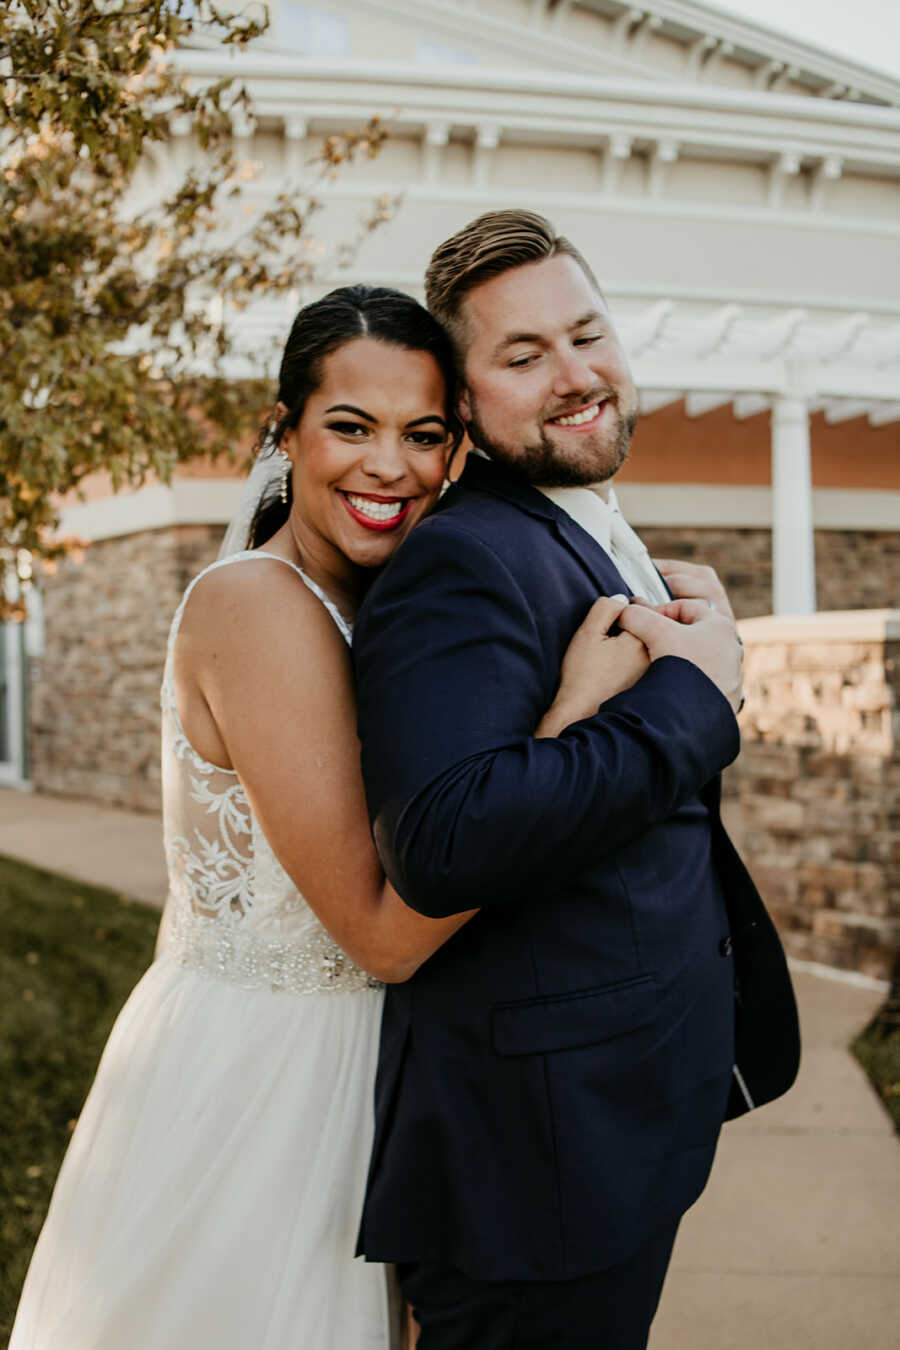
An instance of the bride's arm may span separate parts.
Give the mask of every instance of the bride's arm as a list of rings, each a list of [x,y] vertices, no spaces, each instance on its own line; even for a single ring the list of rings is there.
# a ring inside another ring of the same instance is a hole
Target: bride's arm
[[[347,645],[323,606],[285,565],[262,561],[215,570],[198,583],[186,607],[175,648],[175,685],[180,716],[188,738],[203,757],[237,772],[259,824],[283,866],[331,935],[352,960],[377,977],[390,982],[405,980],[476,912],[471,911],[438,921],[422,917],[407,907],[385,878],[371,837],[361,775],[352,674]]]
[[[184,614],[175,650],[175,681],[179,712],[188,739],[207,760],[236,770],[261,827],[280,862],[338,944],[361,967],[389,983],[405,980],[478,911],[472,910],[441,919],[426,918],[409,908],[385,878],[371,837],[362,781],[351,668],[347,646],[323,606],[284,564],[259,560],[252,566],[234,566],[212,572],[195,587]],[[535,735],[552,736],[640,677],[647,662],[636,639],[607,638],[605,633],[625,604],[605,599],[594,606],[569,648],[557,696]]]

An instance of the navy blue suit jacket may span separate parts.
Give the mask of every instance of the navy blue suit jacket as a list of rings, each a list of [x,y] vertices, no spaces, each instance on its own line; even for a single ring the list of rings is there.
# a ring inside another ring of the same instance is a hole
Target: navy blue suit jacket
[[[672,656],[655,662],[636,685],[554,739],[534,740],[533,731],[553,699],[565,648],[596,596],[627,590],[607,554],[568,516],[523,480],[489,461],[471,457],[460,484],[449,490],[436,513],[415,529],[365,599],[354,640],[364,774],[374,833],[388,876],[410,906],[433,918],[480,906],[481,912],[402,985],[387,988],[376,1094],[376,1133],[359,1244],[369,1259],[442,1261],[483,1279],[562,1279],[621,1262],[694,1201],[705,1184],[723,1117],[748,1105],[746,1075],[734,1096],[735,930],[773,953],[777,992],[770,1019],[790,1043],[793,1000],[774,930],[718,819],[718,774],[739,752],[738,727],[728,702],[696,665]],[[768,1097],[785,1088],[797,1067],[791,1050],[778,1052],[774,1079],[765,1034],[755,1054]]]

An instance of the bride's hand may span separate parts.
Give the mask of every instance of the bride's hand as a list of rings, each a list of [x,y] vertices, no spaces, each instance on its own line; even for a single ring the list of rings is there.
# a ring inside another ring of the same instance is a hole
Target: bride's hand
[[[572,639],[563,660],[559,688],[553,702],[534,733],[537,738],[555,737],[570,724],[593,715],[602,703],[636,683],[649,667],[649,656],[643,643],[628,632],[609,637],[609,630],[629,603],[625,596],[602,597],[595,602]]]

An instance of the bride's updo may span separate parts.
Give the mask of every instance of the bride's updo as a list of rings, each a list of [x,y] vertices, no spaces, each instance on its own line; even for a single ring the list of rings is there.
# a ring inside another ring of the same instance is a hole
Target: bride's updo
[[[260,433],[260,454],[275,454],[285,434],[298,426],[308,398],[320,386],[324,361],[344,345],[358,338],[369,337],[406,350],[427,352],[436,360],[445,382],[445,416],[455,446],[463,436],[455,405],[456,378],[453,353],[447,334],[435,318],[413,298],[392,288],[360,284],[337,288],[324,297],[303,307],[296,315],[280,363],[277,402],[288,410],[273,424],[268,424]],[[277,489],[261,501],[249,531],[248,548],[264,543],[284,524],[290,513],[292,492],[289,478],[286,503],[281,501]]]

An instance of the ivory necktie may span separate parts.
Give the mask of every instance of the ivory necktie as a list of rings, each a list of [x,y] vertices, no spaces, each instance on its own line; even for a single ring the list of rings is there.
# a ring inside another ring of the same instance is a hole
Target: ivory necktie
[[[609,488],[609,500],[605,502],[596,489],[585,487],[540,488],[540,490],[582,527],[610,556],[631,594],[642,597],[654,604],[666,603],[669,596],[644,544],[622,515],[613,489]]]

